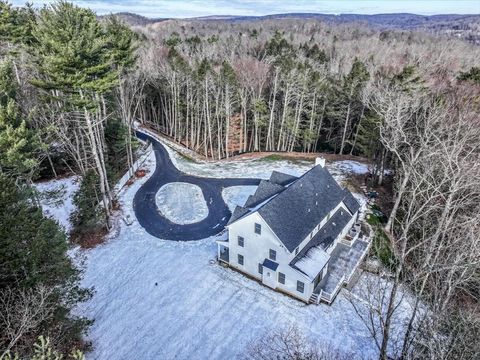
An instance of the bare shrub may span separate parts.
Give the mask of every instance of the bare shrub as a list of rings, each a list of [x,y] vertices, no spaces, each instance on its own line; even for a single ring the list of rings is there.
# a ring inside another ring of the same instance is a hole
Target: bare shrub
[[[245,355],[245,359],[252,360],[337,360],[348,359],[353,360],[357,358],[354,354],[344,352],[334,347],[330,344],[310,340],[294,325],[290,325],[286,327],[275,331],[260,338],[250,345]]]

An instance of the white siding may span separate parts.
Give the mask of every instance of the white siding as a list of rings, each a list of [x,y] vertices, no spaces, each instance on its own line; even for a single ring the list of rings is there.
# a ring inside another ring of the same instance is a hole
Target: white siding
[[[271,287],[282,290],[307,302],[313,290],[308,278],[288,265],[291,259],[291,255],[288,251],[281,243],[276,236],[263,219],[258,213],[253,213],[228,226],[229,236],[229,249],[230,265],[235,268],[261,281],[263,276],[258,271],[258,264],[262,264],[265,258],[269,259],[269,249],[276,250],[276,261],[279,265],[277,271],[268,270],[264,268],[264,273],[267,277],[267,271],[270,271],[270,278],[263,283]],[[305,290],[303,294],[296,291],[297,280],[302,281],[305,285]],[[285,274],[285,285],[278,283],[278,272]],[[260,224],[262,228],[261,235],[255,233],[255,223]],[[237,260],[238,254],[244,255],[244,265],[239,265]],[[244,247],[239,247],[237,239],[241,235],[244,239]]]
[[[313,284],[304,274],[294,269],[288,265],[295,256],[295,251],[289,252],[283,245],[258,212],[254,212],[228,226],[229,236],[229,262],[231,266],[257,279],[268,286],[288,293],[308,303],[308,301],[314,289]],[[332,215],[341,207],[347,212],[345,205],[341,202],[338,206],[333,209],[313,230],[302,242],[299,247],[300,251],[310,240],[325,224]],[[259,264],[263,263],[264,259],[269,259],[269,249],[276,250],[276,258],[275,262],[279,264],[276,272],[263,267],[263,276],[259,272]],[[334,249],[336,245],[347,233],[356,220],[356,213],[350,221],[327,251],[329,254]],[[301,293],[297,291],[297,281],[304,282],[304,292]],[[285,284],[278,283],[278,273],[283,273],[285,276]],[[261,224],[261,234],[255,233],[255,223]],[[244,237],[244,246],[240,247],[238,244],[238,236]],[[240,265],[238,262],[238,253],[244,256],[244,264]],[[324,270],[323,277],[327,271],[328,266]]]

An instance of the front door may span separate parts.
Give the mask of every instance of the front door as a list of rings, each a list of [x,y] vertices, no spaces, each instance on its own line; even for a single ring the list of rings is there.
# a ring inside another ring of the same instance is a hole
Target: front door
[[[262,283],[267,286],[272,288],[275,289],[277,285],[277,272],[270,269],[266,267],[263,267]]]

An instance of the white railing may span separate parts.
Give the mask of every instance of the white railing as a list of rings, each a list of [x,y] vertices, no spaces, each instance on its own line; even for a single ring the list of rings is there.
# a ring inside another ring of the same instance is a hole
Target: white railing
[[[128,181],[135,173],[146,160],[152,151],[152,145],[150,144],[146,149],[145,153],[141,156],[135,162],[116,184],[113,191],[116,196],[120,191],[121,191]]]
[[[321,290],[320,295],[321,293],[321,298],[330,304],[333,300],[340,289],[343,285],[345,281],[345,275],[343,275],[332,293],[328,293],[323,290]]]
[[[353,268],[353,271],[346,277],[345,281],[348,285],[348,282],[350,282],[351,278],[355,272],[358,268],[360,263],[362,262],[369,250],[371,246],[371,242],[364,241],[367,242],[367,246],[364,250]]]

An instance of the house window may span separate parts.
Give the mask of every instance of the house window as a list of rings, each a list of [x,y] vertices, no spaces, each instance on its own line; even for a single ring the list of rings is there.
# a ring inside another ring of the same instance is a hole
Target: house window
[[[298,246],[295,250],[295,255],[297,255],[299,251],[299,250]]]
[[[238,236],[238,246],[243,247],[244,247],[244,238],[240,236]]]
[[[257,223],[255,223],[255,233],[257,234],[261,234],[261,225]]]
[[[279,272],[278,275],[278,282],[282,284],[285,284],[285,274]]]
[[[304,291],[304,283],[300,281],[297,281],[297,291],[303,293]]]
[[[263,266],[260,262],[258,265],[258,272],[261,274],[263,274]]]
[[[271,249],[269,251],[269,256],[270,260],[276,261],[276,251]]]
[[[244,265],[244,256],[239,254],[238,255],[238,262],[240,265]]]

